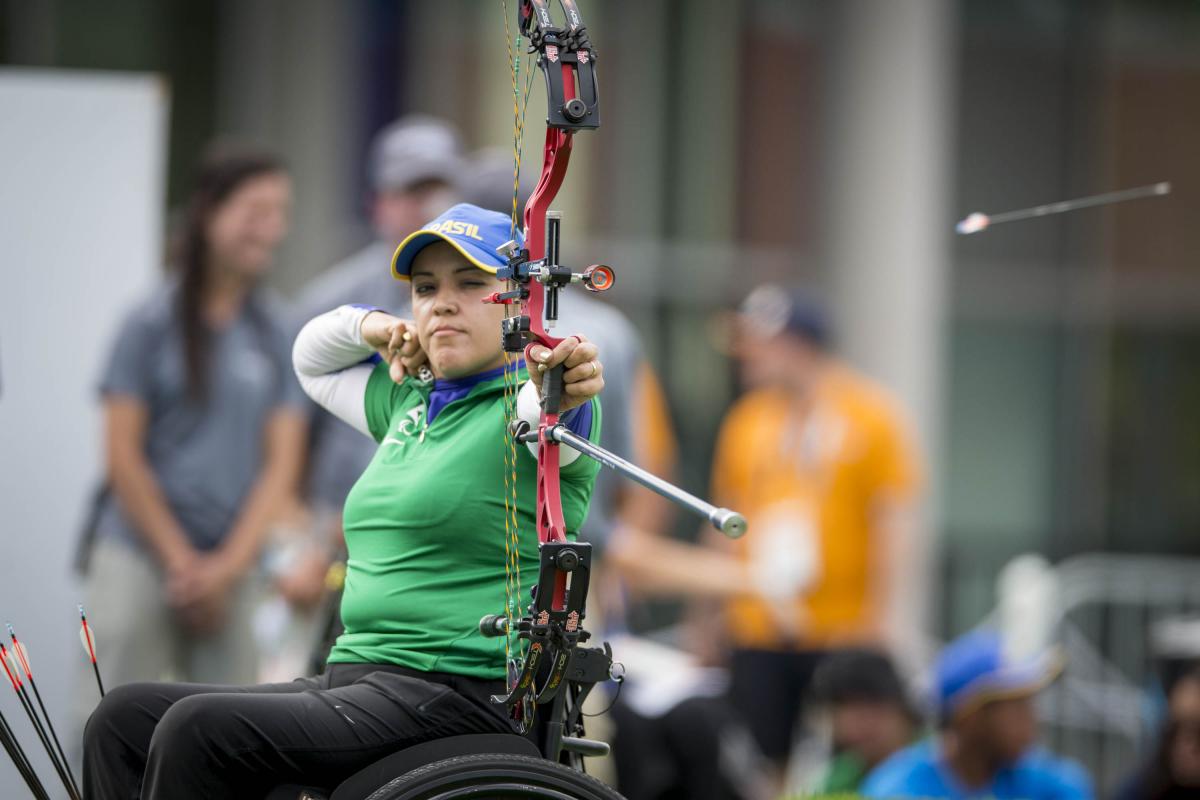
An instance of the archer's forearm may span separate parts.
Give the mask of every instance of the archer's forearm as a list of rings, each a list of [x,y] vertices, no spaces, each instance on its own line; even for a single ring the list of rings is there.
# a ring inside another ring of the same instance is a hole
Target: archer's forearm
[[[265,437],[268,441],[266,461],[229,533],[217,551],[221,558],[226,559],[232,572],[238,576],[247,572],[258,557],[267,530],[296,495],[301,471],[301,458],[305,445],[305,424],[303,415],[298,411],[277,411],[268,422]]]
[[[746,594],[750,583],[740,563],[730,554],[709,548],[671,540],[662,536],[641,532],[630,533],[628,528],[618,545],[615,541],[608,556],[633,588],[642,594],[697,598],[727,598]]]
[[[181,558],[192,551],[192,545],[183,528],[171,511],[161,487],[145,457],[140,452],[109,455],[109,476],[115,497],[137,533],[164,566]]]
[[[868,583],[869,589],[866,627],[882,640],[881,644],[895,645],[904,641],[913,620],[906,618],[912,614],[913,594],[922,578],[919,573],[922,561],[916,529],[915,514],[910,504],[893,500],[880,504],[874,515],[874,523],[871,540],[874,544],[871,565],[872,579]]]
[[[669,528],[674,512],[674,508],[669,500],[645,487],[627,480],[621,487],[615,515],[619,526],[641,531],[663,531]]]

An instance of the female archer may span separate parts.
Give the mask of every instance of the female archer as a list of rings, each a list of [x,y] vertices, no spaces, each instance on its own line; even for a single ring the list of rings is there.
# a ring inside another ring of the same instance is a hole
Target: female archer
[[[482,302],[498,288],[495,273],[504,262],[495,249],[511,237],[509,217],[461,203],[402,242],[392,261],[393,276],[411,282],[414,321],[400,320],[373,308],[344,306],[309,321],[296,340],[292,359],[301,384],[315,401],[381,445],[346,501],[344,526],[349,559],[342,610],[345,632],[334,645],[325,674],[288,683],[241,687],[143,683],[114,688],[100,704],[85,731],[84,792],[89,799],[254,796],[287,781],[333,787],[348,775],[394,751],[435,738],[472,733],[512,732],[507,715],[490,697],[505,692],[505,639],[486,639],[478,631],[479,618],[503,608],[506,573],[507,479],[516,487],[517,561],[534,575],[537,562],[534,519],[535,459],[523,446],[506,462],[506,387],[525,380],[516,400],[517,416],[537,424],[539,381],[529,381],[523,364],[508,366],[499,341],[503,307]],[[564,364],[563,422],[577,434],[597,439],[603,371],[595,344],[573,336],[553,348],[531,347],[537,370]],[[586,514],[597,465],[563,448],[561,476],[562,505],[568,529],[578,529]]]

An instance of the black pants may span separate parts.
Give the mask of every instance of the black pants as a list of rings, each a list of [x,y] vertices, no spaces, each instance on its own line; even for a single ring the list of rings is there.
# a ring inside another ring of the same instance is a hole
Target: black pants
[[[627,800],[735,800],[763,795],[757,791],[762,775],[762,757],[757,750],[751,734],[732,705],[723,697],[693,697],[681,702],[659,717],[643,716],[619,701],[613,706],[612,717],[616,727],[613,750],[618,789]]]
[[[286,683],[236,687],[191,684],[141,683],[122,686],[110,691],[88,721],[84,737],[83,793],[86,800],[185,800],[189,798],[260,798],[275,785],[289,782],[331,789],[356,771],[397,750],[432,739],[471,733],[512,733],[501,707],[491,704],[489,695],[503,692],[503,683],[371,664],[334,664],[322,675]]]
[[[763,754],[779,767],[785,766],[798,735],[814,671],[829,652],[819,650],[797,651],[734,650],[731,657],[731,680],[729,698],[748,724]]]

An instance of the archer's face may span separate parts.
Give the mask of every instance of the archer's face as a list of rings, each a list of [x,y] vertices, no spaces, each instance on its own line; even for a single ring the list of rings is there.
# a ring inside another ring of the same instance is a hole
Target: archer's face
[[[501,286],[493,276],[472,265],[447,243],[439,242],[423,248],[414,259],[411,274],[414,316],[420,344],[428,356],[435,377],[450,379],[476,374],[502,365],[501,324],[504,315],[503,306],[484,303],[483,299]]]

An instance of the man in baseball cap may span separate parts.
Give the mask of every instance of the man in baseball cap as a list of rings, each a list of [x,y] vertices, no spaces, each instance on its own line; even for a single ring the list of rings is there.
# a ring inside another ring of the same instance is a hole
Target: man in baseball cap
[[[381,130],[374,138],[370,147],[368,173],[373,189],[377,192],[411,191],[423,184],[434,183],[458,188],[461,183],[465,164],[460,135],[449,123],[427,115],[411,115],[400,119]]]
[[[1000,634],[983,628],[967,634],[944,648],[935,667],[933,693],[942,731],[937,736],[899,752],[872,771],[861,793],[869,797],[904,798],[963,798],[986,797],[1004,800],[1090,800],[1094,794],[1088,777],[1079,764],[1061,759],[1034,745],[1038,729],[1033,698],[1057,676],[1062,663],[1056,653],[1046,652],[1021,657],[1008,651]]]

